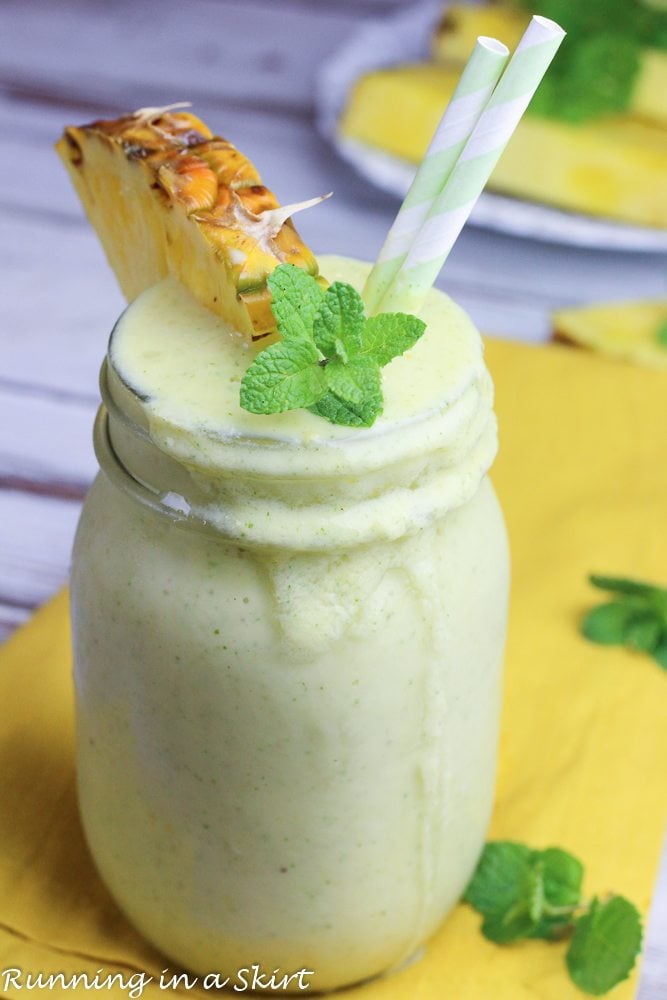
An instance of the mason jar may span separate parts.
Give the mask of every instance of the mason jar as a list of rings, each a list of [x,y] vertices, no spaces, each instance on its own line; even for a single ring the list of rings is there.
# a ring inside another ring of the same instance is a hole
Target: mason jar
[[[491,387],[475,328],[441,293],[433,293],[426,311],[430,326],[456,322],[461,346],[439,404],[408,420],[392,420],[392,378],[406,382],[419,357],[385,378],[386,411],[379,427],[319,431],[324,422],[307,414],[309,432],[285,434],[273,417],[240,428],[186,416],[173,402],[187,373],[148,387],[151,375],[128,374],[128,359],[152,354],[141,333],[147,317],[178,313],[183,292],[167,282],[137,299],[119,323],[101,373],[103,401],[94,432],[100,472],[85,502],[75,542],[72,576],[79,802],[86,835],[102,879],[134,925],[171,960],[201,975],[216,972],[232,977],[253,965],[290,974],[307,968],[310,989],[329,991],[398,967],[418,951],[462,894],[482,849],[493,800],[508,583],[508,556],[502,515],[486,473],[497,449]],[[350,268],[330,261],[328,267],[350,281]]]

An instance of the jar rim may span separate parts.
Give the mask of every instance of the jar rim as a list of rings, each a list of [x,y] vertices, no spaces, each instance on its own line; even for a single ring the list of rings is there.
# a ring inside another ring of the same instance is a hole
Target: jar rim
[[[178,435],[178,426],[171,424],[149,427],[150,419],[144,405],[146,401],[122,376],[107,355],[100,369],[99,386],[103,403],[114,419],[123,423],[131,433],[153,444],[174,459],[205,474],[220,472],[306,480],[363,475],[403,461],[441,449],[457,449],[457,443],[482,410],[484,415],[491,411],[493,403],[493,386],[483,362],[477,370],[469,371],[466,378],[442,404],[404,421],[379,430],[354,428],[354,435],[311,440],[236,432],[227,434],[214,433],[207,428],[199,428],[199,437],[206,442],[206,449],[199,447],[195,434]],[[120,387],[126,403],[142,409],[143,420],[133,419],[110,385],[110,372]]]
[[[409,352],[382,370],[385,409],[371,427],[348,427],[334,424],[301,410],[264,416],[246,412],[239,404],[239,384],[248,366],[247,345],[171,278],[147,290],[120,316],[110,336],[103,382],[110,386],[118,404],[147,429],[156,446],[177,460],[211,475],[220,470],[259,475],[304,478],[361,474],[444,447],[453,447],[469,421],[474,420],[476,403],[486,409],[492,404],[489,375],[485,369],[482,340],[467,314],[443,292],[433,288],[420,311],[427,330]],[[371,266],[361,261],[324,256],[320,259],[325,272],[360,289]],[[173,344],[180,348],[176,365]]]
[[[302,552],[352,548],[378,541],[394,541],[427,526],[450,511],[461,506],[474,495],[492,462],[497,450],[496,421],[492,412],[474,447],[467,453],[463,470],[460,466],[440,468],[430,474],[426,482],[412,488],[402,486],[339,508],[318,504],[298,507],[283,503],[275,504],[273,513],[279,512],[279,517],[262,519],[262,502],[249,503],[247,499],[234,503],[193,506],[181,495],[171,490],[152,488],[132,474],[116,452],[109,434],[109,414],[104,404],[99,408],[94,427],[94,448],[101,468],[112,484],[141,505],[177,527],[187,527],[221,536],[244,547],[276,548]]]

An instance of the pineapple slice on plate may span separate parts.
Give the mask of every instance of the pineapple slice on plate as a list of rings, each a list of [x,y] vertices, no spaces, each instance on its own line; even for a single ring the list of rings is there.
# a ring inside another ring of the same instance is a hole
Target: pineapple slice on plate
[[[56,147],[91,222],[97,232],[123,292],[129,301],[169,274],[174,275],[203,303],[251,340],[261,338],[275,330],[266,278],[279,263],[290,262],[317,276],[317,263],[269,189],[263,186],[255,166],[227,140],[213,136],[208,127],[192,114],[167,108],[147,108],[114,120],[103,120],[79,127],[68,127]]]
[[[525,115],[490,178],[489,189],[575,211],[658,228],[667,228],[667,132],[661,128],[629,118],[604,118],[579,128],[560,121]],[[432,63],[384,68],[362,76],[353,88],[340,122],[341,136],[384,150],[416,164],[421,159],[458,80],[459,70]]]
[[[614,359],[630,361],[648,367],[667,371],[667,300],[659,300],[608,304],[560,310],[553,314],[554,340],[590,349]]]

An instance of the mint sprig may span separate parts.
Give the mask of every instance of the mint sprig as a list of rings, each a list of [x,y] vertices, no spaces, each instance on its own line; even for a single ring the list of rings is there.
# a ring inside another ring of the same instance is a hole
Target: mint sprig
[[[582,634],[591,641],[603,645],[621,645],[651,655],[662,668],[667,670],[667,589],[632,579],[592,575],[588,578],[592,585],[613,595],[613,599],[594,608],[586,614],[581,624]]]
[[[414,315],[399,313],[384,313],[366,319],[362,299],[351,285],[336,281],[325,292],[314,278],[292,264],[281,264],[270,274],[267,282],[272,295],[271,305],[281,340],[261,351],[246,371],[241,383],[240,404],[244,409],[257,414],[270,414],[303,407],[335,424],[357,427],[370,427],[384,409],[380,369],[413,346],[425,331],[425,323]]]
[[[574,856],[556,847],[537,852],[520,843],[499,841],[486,845],[473,878],[466,891],[464,899],[485,916],[481,931],[487,938],[497,943],[507,943],[524,938],[533,937],[551,940],[561,937],[567,931],[571,915],[580,902],[583,867]]]
[[[493,942],[506,945],[521,939],[536,938],[552,941],[570,938],[565,960],[571,979],[585,992],[600,996],[629,976],[640,950],[642,938],[641,918],[633,905],[621,896],[612,896],[602,903],[595,897],[589,904],[582,899],[583,865],[572,854],[559,848],[534,850],[523,844],[509,841],[486,843],[474,875],[465,892],[464,899],[483,916],[482,933]]]

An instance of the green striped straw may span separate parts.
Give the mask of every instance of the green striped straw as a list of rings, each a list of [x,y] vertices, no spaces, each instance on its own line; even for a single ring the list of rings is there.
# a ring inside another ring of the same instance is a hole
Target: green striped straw
[[[489,99],[509,56],[507,47],[495,39],[480,37],[465,68],[410,187],[365,285],[363,296],[368,312],[372,313],[393,281],[425,219],[434,200],[440,193]]]
[[[534,16],[497,85],[439,195],[433,202],[420,230],[380,304],[383,311],[399,310],[416,313],[438,275],[468,217],[561,43],[566,33],[557,23],[540,16]]]

